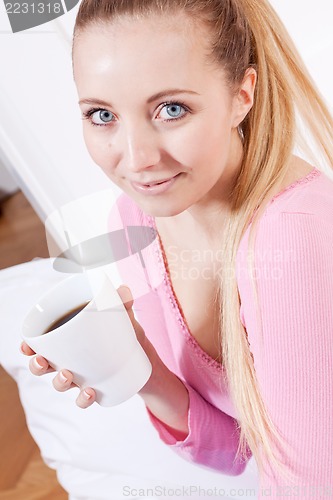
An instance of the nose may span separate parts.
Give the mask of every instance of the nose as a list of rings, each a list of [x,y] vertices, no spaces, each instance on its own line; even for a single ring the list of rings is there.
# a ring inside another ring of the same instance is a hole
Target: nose
[[[123,166],[127,171],[136,172],[138,173],[148,168],[156,166],[160,162],[161,156],[161,152],[157,135],[151,128],[141,122],[131,126],[123,126],[121,142],[121,154]]]

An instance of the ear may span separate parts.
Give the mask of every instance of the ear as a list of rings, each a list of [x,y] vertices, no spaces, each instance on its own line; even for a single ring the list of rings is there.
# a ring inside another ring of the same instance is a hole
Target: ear
[[[244,78],[239,88],[237,93],[234,98],[234,108],[233,127],[237,127],[244,119],[249,112],[253,105],[254,98],[254,94],[257,78],[257,74],[254,68],[251,67],[246,70]]]

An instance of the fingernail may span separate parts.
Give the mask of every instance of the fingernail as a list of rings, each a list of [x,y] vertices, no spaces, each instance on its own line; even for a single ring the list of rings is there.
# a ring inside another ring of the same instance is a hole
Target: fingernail
[[[92,396],[85,390],[84,389],[83,394],[84,398],[87,400],[91,399]]]
[[[60,371],[59,373],[59,377],[61,381],[62,382],[64,383],[68,381],[68,378],[63,374],[64,373]]]
[[[23,343],[21,343],[19,348],[21,352],[21,353],[25,354],[24,350],[23,349]]]
[[[122,285],[123,290],[122,293],[122,299],[125,304],[133,300],[133,297],[130,288],[125,285]]]
[[[44,368],[38,361],[36,357],[35,356],[34,361],[35,367],[39,370],[44,369]]]

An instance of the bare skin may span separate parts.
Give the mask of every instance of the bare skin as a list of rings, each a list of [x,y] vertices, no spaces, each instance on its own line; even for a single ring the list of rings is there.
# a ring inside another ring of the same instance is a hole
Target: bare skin
[[[174,436],[179,440],[184,440],[188,433],[187,417],[188,409],[188,394],[187,390],[183,384],[164,364],[158,356],[154,348],[145,335],[144,331],[140,325],[136,320],[132,309],[133,301],[131,293],[128,287],[122,286],[117,290],[123,302],[131,321],[138,339],[150,360],[153,368],[153,375],[139,393],[144,400],[147,406],[157,418],[159,418],[168,425]],[[20,345],[22,353],[29,356],[33,356],[29,363],[30,370],[35,376],[40,376],[54,371],[43,357],[37,354],[24,342]],[[62,392],[72,388],[77,387],[73,382],[73,374],[68,370],[63,370],[57,374],[53,380],[53,386],[57,391]],[[87,408],[93,404],[95,400],[95,391],[91,388],[81,388],[78,396],[76,400],[76,404],[83,409]],[[164,397],[167,389],[168,398]]]

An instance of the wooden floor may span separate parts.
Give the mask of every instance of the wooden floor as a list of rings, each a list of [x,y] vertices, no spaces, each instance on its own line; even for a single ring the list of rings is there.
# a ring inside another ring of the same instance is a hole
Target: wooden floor
[[[0,500],[66,500],[68,496],[58,483],[55,472],[47,467],[42,460],[38,448],[31,437],[26,426],[23,410],[19,400],[16,384],[0,366]],[[48,252],[43,225],[21,192],[18,192],[1,204],[0,227],[0,269],[31,260],[35,257],[48,257]]]

